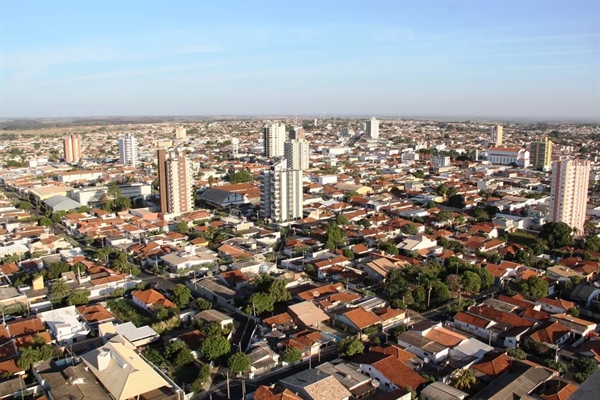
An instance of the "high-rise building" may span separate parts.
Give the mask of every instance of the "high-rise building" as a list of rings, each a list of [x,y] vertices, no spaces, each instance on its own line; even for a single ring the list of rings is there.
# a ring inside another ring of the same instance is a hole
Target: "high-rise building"
[[[544,137],[541,141],[532,142],[530,148],[530,157],[534,166],[538,168],[547,169],[551,168],[552,150],[552,141],[550,141],[548,137]]]
[[[175,134],[176,132],[176,139],[186,139],[187,137],[187,131],[185,128],[181,127],[179,128],[177,128]]]
[[[263,128],[263,137],[264,155],[269,158],[276,157],[282,157],[284,154],[284,145],[286,138],[285,124],[279,122],[267,125]]]
[[[287,159],[284,159],[270,167],[268,170],[262,172],[261,181],[261,194],[260,213],[263,218],[272,220],[274,222],[285,222],[303,217],[303,175],[301,170],[297,169],[288,169]]]
[[[588,195],[588,188],[591,165],[589,160],[574,159],[556,161],[552,163],[552,174],[550,204],[549,222],[563,222],[567,224],[577,232],[583,233],[585,220]]]
[[[289,169],[295,169],[304,170],[308,169],[309,165],[309,145],[307,140],[303,139],[292,139],[285,142],[284,147],[284,155],[287,160]]]
[[[158,167],[159,192],[161,213],[166,214],[173,214],[193,211],[193,179],[190,160],[186,157],[185,152],[172,151],[168,153],[164,148],[157,151]]]
[[[491,142],[492,142],[494,146],[501,146],[503,142],[503,129],[502,125],[496,125],[491,128]]]
[[[294,139],[304,139],[304,136],[305,132],[303,127],[295,127],[290,130],[289,139],[293,140]]]
[[[372,139],[378,139],[379,137],[379,121],[374,117],[371,118],[371,119],[366,122],[366,132],[369,138]]]
[[[70,135],[63,139],[64,156],[66,163],[77,163],[81,158],[81,135]]]
[[[239,154],[239,146],[240,140],[237,138],[233,138],[231,139],[232,153],[232,158],[237,158]]]
[[[126,165],[130,165],[136,167],[137,163],[138,153],[137,139],[132,135],[128,133],[123,137],[118,140],[119,152],[119,163]]]

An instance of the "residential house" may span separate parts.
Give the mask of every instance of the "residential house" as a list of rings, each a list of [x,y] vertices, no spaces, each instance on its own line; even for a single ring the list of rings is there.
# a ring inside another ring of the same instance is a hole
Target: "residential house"
[[[555,299],[547,298],[541,298],[535,303],[540,305],[542,311],[552,314],[562,314],[566,313],[570,310],[576,306],[575,303],[559,298]]]
[[[464,400],[469,394],[462,391],[453,387],[442,382],[437,381],[425,387],[421,392],[419,398],[421,400]]]
[[[313,327],[318,328],[320,324],[327,321],[331,318],[311,302],[307,301],[288,306],[288,313],[294,320],[297,325],[307,327]]]
[[[195,320],[203,321],[206,323],[217,323],[223,329],[229,326],[233,326],[233,318],[228,315],[221,312],[213,309],[208,309],[210,310],[205,310],[201,311],[194,316]]]
[[[153,289],[148,289],[146,290],[137,290],[132,293],[132,299],[134,304],[145,310],[149,312],[154,312],[155,308],[159,307],[170,308],[176,308],[176,305],[160,293]]]
[[[293,392],[286,388],[283,388],[274,385],[270,386],[260,386],[252,395],[252,400],[305,400]]]
[[[49,327],[58,344],[65,345],[80,341],[85,340],[88,334],[91,330],[84,318],[78,313],[75,306],[69,306],[39,313],[38,314],[39,318]]]
[[[356,367],[345,361],[339,359],[331,362],[326,362],[315,367],[316,370],[332,376],[340,382],[351,394],[352,399],[366,398],[375,393],[376,389],[373,385],[371,379],[367,376],[361,373],[359,368]]]
[[[300,395],[303,400],[346,400],[350,399],[351,394],[339,381],[329,374],[323,373],[315,369],[309,369],[281,379],[280,384],[291,391]]]
[[[527,337],[524,338],[525,341],[530,341],[544,344],[551,348],[558,349],[564,347],[571,335],[570,329],[558,322],[552,322],[534,332]]]
[[[348,327],[351,331],[355,332],[359,332],[366,328],[377,325],[381,326],[381,319],[376,315],[372,312],[366,310],[360,307],[356,307],[342,313],[335,314],[335,318],[336,322],[344,325]]]
[[[583,337],[587,337],[591,332],[596,331],[597,327],[596,323],[581,318],[577,318],[567,314],[555,314],[550,317],[550,322],[558,322],[563,325],[569,328],[572,334],[574,339],[577,340]]]
[[[280,359],[280,355],[267,345],[255,345],[248,354],[251,362],[250,371],[250,378],[252,378],[266,373],[279,365]]]
[[[594,300],[597,299],[600,294],[600,288],[593,284],[587,282],[578,284],[571,292],[569,296],[571,300],[572,300],[579,305],[588,308],[590,308]]]

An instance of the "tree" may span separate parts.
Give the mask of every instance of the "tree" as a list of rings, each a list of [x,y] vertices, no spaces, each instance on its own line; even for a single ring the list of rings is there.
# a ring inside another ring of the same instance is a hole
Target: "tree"
[[[22,347],[19,351],[20,351],[20,356],[17,361],[17,365],[23,370],[27,371],[32,365],[39,361],[49,360],[59,355],[59,350],[53,347],[53,346],[38,342],[31,344],[31,346],[26,347]]]
[[[209,187],[212,187],[214,183],[214,176],[212,175],[210,175],[207,180],[207,181],[209,185]]]
[[[495,278],[487,269],[483,268],[479,268],[475,271],[479,276],[481,280],[481,289],[484,290],[489,288],[493,286],[495,282]]]
[[[349,220],[348,219],[345,215],[341,214],[340,214],[336,217],[335,221],[337,225],[341,225],[344,226],[349,224]]]
[[[201,351],[204,356],[210,361],[216,360],[218,358],[230,352],[230,344],[228,340],[222,336],[216,335],[214,336],[209,336],[204,342],[201,347]]]
[[[344,249],[343,254],[347,259],[351,261],[354,260],[355,256],[354,252],[350,249]]]
[[[469,271],[465,271],[461,278],[461,282],[463,290],[469,293],[473,293],[475,294],[481,292],[481,278],[476,273]]]
[[[545,241],[550,249],[555,249],[572,244],[572,229],[566,223],[562,222],[550,222],[543,225],[543,226],[540,232],[539,237]]]
[[[229,179],[230,183],[234,184],[241,183],[251,182],[253,179],[252,175],[249,172],[245,171],[239,171],[233,173],[229,175]]]
[[[248,314],[255,315],[260,314],[266,311],[273,311],[274,307],[274,299],[270,294],[257,292],[251,295],[248,301],[245,311]]]
[[[459,209],[463,209],[465,206],[465,200],[463,196],[459,194],[454,194],[456,195],[449,196],[447,201],[447,205],[450,207]]]
[[[470,389],[472,385],[476,382],[472,369],[462,369],[454,371],[452,375],[451,382],[452,386],[460,390],[465,389]]]
[[[270,286],[269,285],[268,293],[273,299],[274,303],[279,303],[291,300],[292,296],[286,287],[287,283],[284,279],[274,279]]]
[[[408,289],[408,283],[399,268],[394,268],[389,271],[384,283],[384,290],[392,297],[397,297],[405,293]]]
[[[561,374],[565,373],[568,371],[568,367],[565,363],[561,362],[558,362],[553,359],[546,359],[544,362],[546,366],[557,371]]]
[[[441,281],[437,280],[431,283],[431,300],[433,304],[441,304],[447,301],[451,297],[449,287]]]
[[[438,213],[436,217],[436,218],[438,222],[446,222],[451,221],[454,219],[454,215],[452,212],[445,210],[443,210],[439,212]]]
[[[548,295],[548,289],[549,287],[548,282],[537,276],[533,276],[526,280],[527,281],[522,281],[519,286],[520,291],[527,296],[537,299],[542,298]]]
[[[341,229],[335,221],[332,221],[326,226],[325,231],[326,247],[331,250],[343,247],[346,243],[347,238],[345,233]]]
[[[89,301],[90,291],[86,289],[77,289],[72,292],[67,301],[69,305],[84,305],[88,304]]]
[[[568,314],[576,318],[579,317],[580,313],[579,309],[575,307],[572,308],[568,310]]]
[[[436,207],[436,203],[434,201],[430,200],[431,201],[428,201],[426,205],[426,209],[431,209]]]
[[[436,189],[436,193],[440,196],[445,197],[448,191],[448,187],[444,184],[442,182]]]
[[[407,235],[415,235],[418,233],[418,229],[414,224],[410,223],[403,226],[405,227],[402,228],[402,232]]]
[[[198,298],[196,301],[196,303],[199,309],[202,311],[208,310],[212,308],[212,303],[209,301],[203,298]]]
[[[522,350],[518,348],[514,347],[516,348],[510,348],[506,351],[509,356],[519,360],[524,360],[527,358],[527,354]]]
[[[58,279],[53,282],[50,293],[50,298],[51,302],[55,304],[60,302],[70,293],[71,289],[69,285],[63,279]]]
[[[351,336],[344,339],[339,342],[339,348],[341,351],[341,355],[344,356],[350,357],[358,354],[362,354],[364,351],[364,346],[363,342]]]
[[[456,274],[450,274],[446,279],[446,283],[448,286],[449,290],[450,290],[455,293],[458,294],[462,291],[462,286],[460,276]]]
[[[113,211],[122,211],[130,209],[132,204],[130,198],[126,197],[118,197],[112,201],[112,207]]]
[[[60,277],[62,273],[67,272],[71,270],[71,265],[65,262],[61,261],[53,263],[49,266],[47,277],[46,275],[47,280],[52,280],[56,279]]]
[[[298,361],[302,358],[302,354],[300,350],[295,347],[290,346],[286,348],[284,352],[282,357],[283,361],[289,364],[290,364],[294,363]]]
[[[425,174],[423,170],[417,170],[417,171],[413,173],[413,175],[415,178],[422,179],[425,177]]]
[[[171,298],[176,305],[181,308],[187,305],[192,297],[191,292],[189,288],[182,284],[175,284],[171,290]]]
[[[118,185],[115,181],[112,181],[108,184],[107,189],[107,195],[113,199],[116,199],[122,196],[122,193]]]
[[[176,231],[181,234],[184,235],[188,234],[189,230],[189,227],[187,223],[183,221],[177,224]]]
[[[30,202],[26,201],[19,201],[16,207],[20,209],[26,210],[30,210],[32,208],[32,204]]]
[[[580,372],[588,375],[588,376],[594,373],[598,368],[598,363],[592,359],[591,358],[583,357],[579,357],[581,358],[577,358],[574,362],[574,365],[578,372]]]
[[[482,220],[489,218],[489,215],[483,209],[479,209],[479,208],[473,211],[471,215],[474,219],[479,220],[479,221]]]
[[[600,251],[600,237],[598,236],[594,236],[587,238],[583,245],[583,248],[588,251],[595,252],[596,252]]]
[[[204,364],[200,369],[198,374],[198,378],[193,382],[191,386],[191,390],[196,394],[201,392],[203,389],[203,384],[209,380],[210,376],[210,365],[208,364]]]
[[[399,253],[399,249],[394,245],[391,243],[387,242],[383,242],[379,244],[378,248],[383,251],[392,255],[396,255]]]
[[[227,362],[228,367],[230,371],[234,374],[247,371],[250,367],[251,361],[249,356],[241,352],[237,352],[230,357]]]
[[[38,225],[41,226],[48,227],[52,226],[53,223],[51,219],[47,217],[43,216],[41,216],[38,220]]]

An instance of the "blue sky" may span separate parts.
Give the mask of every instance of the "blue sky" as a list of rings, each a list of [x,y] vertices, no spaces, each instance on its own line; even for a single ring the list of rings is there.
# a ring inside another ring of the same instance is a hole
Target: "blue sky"
[[[123,115],[305,115],[325,113],[325,117],[350,115],[543,117],[600,118],[600,11],[598,1],[377,1],[185,1],[1,1],[1,117]]]

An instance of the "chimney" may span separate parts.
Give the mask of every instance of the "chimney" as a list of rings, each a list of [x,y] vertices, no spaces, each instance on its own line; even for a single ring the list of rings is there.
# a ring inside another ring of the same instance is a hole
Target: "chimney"
[[[98,366],[98,370],[101,371],[105,370],[108,366],[111,359],[111,356],[109,351],[103,351],[98,354],[97,359]]]

